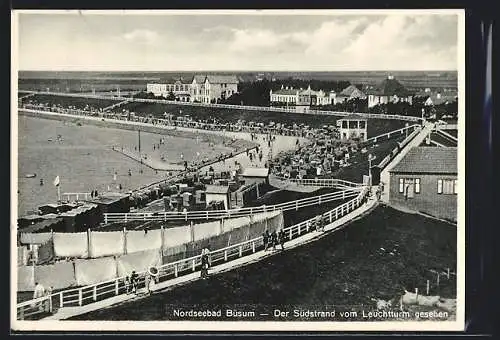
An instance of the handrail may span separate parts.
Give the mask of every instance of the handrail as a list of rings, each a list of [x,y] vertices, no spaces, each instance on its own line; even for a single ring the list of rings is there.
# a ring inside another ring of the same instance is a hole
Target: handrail
[[[264,205],[256,207],[241,208],[226,210],[196,211],[178,212],[179,211],[165,212],[146,212],[124,213],[104,213],[104,223],[107,224],[112,221],[152,220],[174,220],[213,219],[236,217],[241,217],[251,215],[258,213],[280,210],[286,211],[306,207],[312,205],[330,202],[335,200],[349,198],[356,194],[361,190],[362,186],[358,186],[340,191],[312,197],[303,198],[298,200],[281,203],[274,205]]]
[[[413,124],[413,125],[406,127],[405,127],[391,131],[385,133],[369,138],[365,141],[363,141],[363,144],[365,144],[373,142],[377,142],[377,140],[381,139],[387,136],[387,138],[391,138],[389,137],[394,134],[402,133],[406,130],[410,130],[412,129],[414,130],[420,127],[422,127],[421,126],[417,124]]]
[[[119,277],[117,278],[78,288],[53,293],[38,299],[22,302],[17,304],[18,315],[24,315],[25,309],[39,302],[49,299],[59,299],[59,308],[76,303],[80,306],[91,297],[83,297],[83,292],[97,291],[98,287],[113,282],[114,286],[110,289],[96,294],[94,292],[91,301],[103,300],[107,298],[98,299],[99,297],[106,294],[119,295],[123,288],[125,277]],[[197,270],[202,255],[196,255],[191,257],[167,263],[158,267],[159,271],[159,279],[164,279],[164,281],[180,276],[187,270],[191,273]],[[256,253],[257,244],[261,242],[264,237],[260,236],[253,239],[249,240],[233,245],[211,251],[210,254],[213,260],[217,255],[222,256],[217,260],[211,262],[228,262],[230,257],[236,254],[238,258],[243,257],[246,252]],[[351,200],[325,213],[321,214],[321,223],[327,222],[331,223],[336,220],[359,207],[369,191],[368,187],[364,186],[360,192]],[[317,220],[317,216],[291,226],[282,228],[286,236],[290,240],[310,231],[314,224]],[[65,300],[65,295],[78,290],[78,299],[70,301]],[[136,272],[140,277],[140,283],[143,284],[145,271]],[[166,271],[173,268],[173,272]],[[228,253],[235,251],[233,254]]]
[[[346,180],[335,178],[321,178],[307,179],[287,178],[279,176],[271,175],[278,180],[305,186],[333,187],[343,187],[341,188],[348,187],[354,188],[359,187],[364,185],[360,183],[351,182]]]
[[[46,95],[89,98],[98,99],[111,99],[121,101],[128,100],[136,102],[148,103],[169,104],[188,106],[193,106],[210,107],[236,109],[245,110],[262,111],[285,112],[290,112],[290,110],[275,107],[263,106],[249,106],[239,105],[198,103],[192,102],[184,102],[167,100],[153,99],[148,99],[125,97],[109,97],[96,95],[73,93],[62,93],[42,91],[24,91],[22,92]],[[367,118],[375,118],[401,120],[418,122],[423,119],[420,117],[396,115],[380,114],[374,114],[359,112],[347,112],[337,111],[315,110],[313,109],[306,112],[300,112],[304,114],[341,116],[342,117],[354,114]]]

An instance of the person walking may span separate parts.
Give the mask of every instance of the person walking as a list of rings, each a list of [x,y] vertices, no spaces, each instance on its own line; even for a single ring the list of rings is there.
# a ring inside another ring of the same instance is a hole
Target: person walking
[[[324,227],[322,217],[321,215],[317,215],[315,221],[316,227],[316,231],[320,232],[324,232]]]
[[[280,229],[278,235],[278,239],[281,246],[281,249],[284,250],[285,236],[284,230],[282,229]]]
[[[270,237],[269,232],[267,229],[263,234],[264,251],[268,251],[267,250],[269,243],[269,239]]]
[[[271,240],[273,248],[273,251],[276,250],[276,246],[278,243],[278,239],[276,231],[273,231],[271,235]]]
[[[132,286],[132,293],[137,294],[138,282],[138,275],[135,271],[132,271],[130,278],[130,282]]]
[[[201,278],[206,279],[208,276],[208,270],[210,266],[210,262],[209,255],[210,251],[206,248],[202,250],[201,261],[201,274],[200,272]]]

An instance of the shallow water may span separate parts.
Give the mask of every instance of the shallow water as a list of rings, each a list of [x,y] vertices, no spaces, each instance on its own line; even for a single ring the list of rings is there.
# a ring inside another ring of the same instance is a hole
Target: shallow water
[[[148,167],[142,166],[143,173],[139,173],[141,165],[137,162],[112,150],[112,146],[123,146],[132,149],[138,144],[138,132],[87,125],[78,126],[72,123],[28,117],[19,115],[18,120],[18,211],[21,216],[43,204],[57,202],[57,191],[52,182],[59,174],[61,192],[89,192],[96,189],[101,193],[108,190],[117,191],[120,183],[124,192],[153,182],[165,177],[168,173],[159,171],[158,173]],[[205,157],[214,156],[221,152],[227,152],[228,148],[221,146],[210,147],[201,141],[197,142],[190,138],[167,136],[160,136],[166,140],[161,149],[161,154],[165,157],[167,162],[176,163],[181,162],[180,153],[188,161],[196,159],[198,151]],[[159,144],[160,135],[156,134],[141,132],[141,150],[153,156],[153,144]],[[36,178],[26,178],[26,174],[36,174]],[[62,136],[63,142],[57,142],[57,134]],[[45,185],[39,185],[42,178]],[[133,176],[128,176],[129,168]],[[118,173],[114,181],[114,172]],[[154,154],[160,154],[157,150]]]

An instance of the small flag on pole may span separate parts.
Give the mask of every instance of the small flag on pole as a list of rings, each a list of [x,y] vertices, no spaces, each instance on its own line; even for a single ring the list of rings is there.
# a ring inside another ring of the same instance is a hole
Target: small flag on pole
[[[60,179],[59,174],[54,180],[53,185],[54,183],[54,186],[58,187],[60,183]]]

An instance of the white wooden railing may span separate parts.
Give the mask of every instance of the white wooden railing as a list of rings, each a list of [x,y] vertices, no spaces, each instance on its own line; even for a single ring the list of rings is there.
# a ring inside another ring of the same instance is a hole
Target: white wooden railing
[[[363,188],[359,186],[337,192],[291,201],[273,205],[233,209],[227,210],[197,211],[192,211],[180,212],[176,211],[166,212],[157,212],[153,213],[149,212],[121,213],[104,213],[104,223],[136,221],[137,220],[146,221],[189,220],[200,220],[221,219],[242,217],[264,212],[277,211],[297,210],[305,207],[312,206],[353,197],[357,195]]]
[[[58,308],[80,306],[124,294],[126,293],[125,277],[120,277],[92,285],[60,291],[41,298],[22,302],[17,304],[17,319],[24,319],[28,317],[45,313],[52,313]],[[254,253],[263,246],[263,238],[260,236],[256,238],[210,252],[212,265],[218,265]],[[158,280],[162,282],[197,271],[201,264],[201,254],[188,258],[168,263],[158,267],[159,271]],[[363,187],[353,199],[321,215],[321,221],[323,225],[331,223],[350,212],[361,206],[369,190],[369,187]],[[296,238],[313,230],[318,217],[315,217],[283,229],[288,240]],[[139,288],[144,287],[146,270],[139,273]],[[48,308],[42,309],[36,304],[49,305]]]
[[[414,131],[419,128],[421,128],[421,125],[415,124],[413,124],[413,125],[388,132],[374,137],[369,138],[365,141],[363,141],[363,144],[372,143],[376,143],[377,141],[381,141],[385,139],[390,139],[392,134],[392,136],[397,135],[401,135],[405,133],[407,131]]]
[[[273,178],[277,180],[298,185],[304,186],[327,187],[343,189],[356,188],[362,187],[364,184],[352,182],[336,178],[332,178],[320,179],[317,178],[313,179],[306,179],[288,178],[272,175]]]
[[[72,198],[74,198],[74,201],[79,201],[80,199],[85,200],[90,200],[88,199],[93,197],[91,197],[91,193],[85,192],[75,193],[70,192],[70,193],[61,193],[62,201],[72,201]]]

